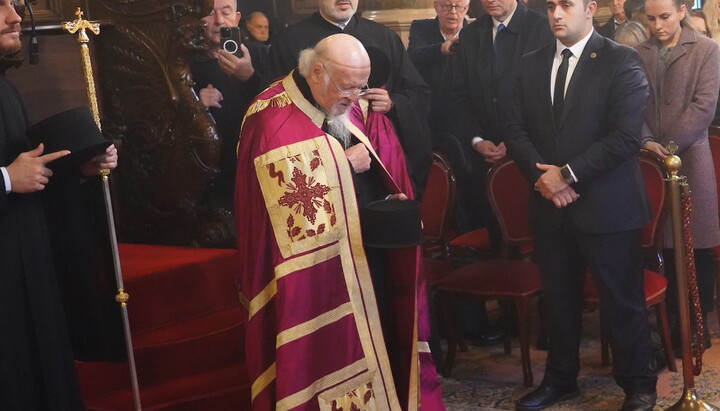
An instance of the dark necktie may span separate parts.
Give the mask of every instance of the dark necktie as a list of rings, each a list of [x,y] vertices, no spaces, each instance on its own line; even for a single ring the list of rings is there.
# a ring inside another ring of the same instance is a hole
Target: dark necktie
[[[497,35],[504,29],[507,27],[502,23],[499,23],[496,30],[496,38],[497,40]]]
[[[497,73],[500,66],[500,62],[502,59],[501,53],[505,52],[505,47],[501,44],[502,42],[500,34],[506,27],[502,22],[497,27],[494,41],[493,46],[494,55],[493,56],[493,66],[494,73]]]
[[[554,91],[553,108],[555,123],[556,125],[560,123],[561,117],[563,110],[565,86],[567,75],[569,59],[572,55],[571,50],[567,48],[562,51],[563,59],[558,69],[555,82]]]

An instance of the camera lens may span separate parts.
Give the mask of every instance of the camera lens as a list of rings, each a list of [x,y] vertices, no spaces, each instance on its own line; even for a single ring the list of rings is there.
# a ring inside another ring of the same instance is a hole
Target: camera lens
[[[232,54],[236,53],[237,52],[239,47],[237,43],[233,40],[228,40],[223,43],[223,49],[228,52]]]

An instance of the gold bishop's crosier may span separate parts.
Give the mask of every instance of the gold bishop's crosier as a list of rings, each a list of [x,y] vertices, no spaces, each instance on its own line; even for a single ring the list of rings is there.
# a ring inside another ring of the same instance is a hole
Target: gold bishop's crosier
[[[115,299],[119,303],[123,322],[131,380],[135,410],[139,411],[142,409],[140,400],[139,387],[135,363],[127,306],[129,295],[125,292],[123,283],[116,232],[108,179],[111,170],[103,169],[98,172],[102,177],[105,204],[117,285],[118,289]],[[83,19],[83,13],[79,6],[75,12],[76,20],[62,23],[63,29],[72,34],[78,33],[78,41],[80,45],[83,70],[91,113],[98,128],[102,130],[99,112],[95,85],[91,60],[88,46],[89,38],[85,30],[89,30],[97,36],[100,32],[100,24]]]

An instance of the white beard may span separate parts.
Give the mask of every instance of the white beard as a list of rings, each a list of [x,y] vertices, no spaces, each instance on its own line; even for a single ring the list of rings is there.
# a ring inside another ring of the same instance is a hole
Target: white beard
[[[328,133],[338,139],[342,142],[345,149],[349,148],[350,144],[351,136],[350,130],[346,127],[345,122],[349,121],[347,112],[337,116],[330,116],[328,113],[327,125],[328,123]]]

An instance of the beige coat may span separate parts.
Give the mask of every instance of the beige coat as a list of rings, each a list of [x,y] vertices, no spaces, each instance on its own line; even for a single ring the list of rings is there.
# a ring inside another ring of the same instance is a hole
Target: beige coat
[[[698,34],[687,27],[683,27],[680,40],[673,50],[661,84],[657,84],[657,58],[660,45],[655,36],[636,47],[641,55],[650,87],[650,96],[646,112],[644,132],[665,147],[672,139],[679,147],[677,154],[683,159],[680,173],[687,176],[692,194],[693,209],[691,221],[692,233],[695,248],[710,248],[720,244],[720,231],[715,177],[708,137],[708,128],[714,116],[720,85],[720,49],[714,41]],[[672,234],[668,223],[665,232],[665,247],[672,247]],[[659,119],[655,119],[657,106],[660,106]]]

